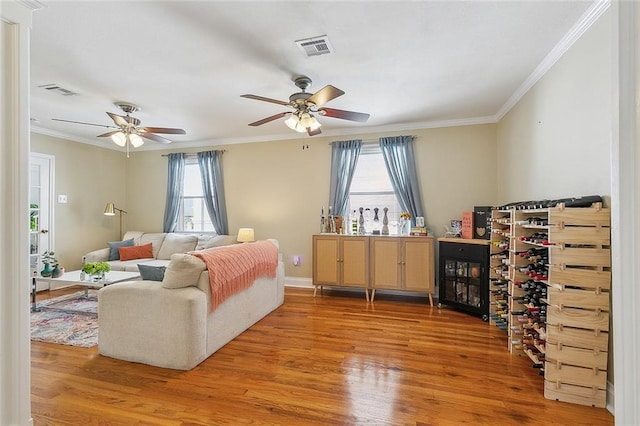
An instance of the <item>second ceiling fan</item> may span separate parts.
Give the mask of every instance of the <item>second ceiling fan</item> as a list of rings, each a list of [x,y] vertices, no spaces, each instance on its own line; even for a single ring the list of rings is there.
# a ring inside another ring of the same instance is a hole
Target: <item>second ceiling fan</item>
[[[249,126],[258,126],[286,116],[289,116],[285,122],[286,125],[292,129],[299,132],[306,132],[310,137],[321,133],[320,124],[315,117],[314,114],[335,118],[359,122],[366,122],[370,116],[369,114],[324,107],[324,104],[344,94],[345,92],[331,85],[327,85],[315,93],[307,93],[306,90],[311,84],[311,78],[304,76],[299,76],[294,81],[295,85],[302,90],[289,96],[289,102],[274,99],[250,94],[241,95],[241,97],[273,103],[293,108],[294,112],[282,112],[266,118],[250,123]]]

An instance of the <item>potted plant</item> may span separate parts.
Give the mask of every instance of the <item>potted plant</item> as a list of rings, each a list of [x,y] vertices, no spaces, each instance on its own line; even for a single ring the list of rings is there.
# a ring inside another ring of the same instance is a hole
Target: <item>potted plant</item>
[[[91,280],[98,281],[104,278],[106,273],[108,273],[111,269],[110,264],[106,262],[88,262],[83,265],[81,271],[86,274],[90,276]]]
[[[42,255],[41,260],[44,266],[43,270],[41,272],[41,276],[46,277],[51,277],[54,270],[58,267],[59,263],[55,256],[55,252],[51,251],[45,251]]]

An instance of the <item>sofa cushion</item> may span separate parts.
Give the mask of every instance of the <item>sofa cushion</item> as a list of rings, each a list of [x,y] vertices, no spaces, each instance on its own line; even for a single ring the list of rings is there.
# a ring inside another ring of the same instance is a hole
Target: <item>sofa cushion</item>
[[[108,260],[112,261],[115,260],[119,260],[120,258],[118,249],[121,247],[128,247],[134,245],[134,238],[122,241],[108,242],[107,244],[110,250],[110,252]]]
[[[166,233],[144,233],[139,240],[140,245],[149,243],[150,242],[152,243],[152,247],[153,257],[156,258],[165,238]]]
[[[214,234],[201,234],[199,235],[198,236],[198,241],[195,249],[196,251],[204,249],[207,244],[209,244],[210,241],[216,237],[218,236]]]
[[[143,263],[150,266],[168,266],[170,260],[144,259],[132,259],[134,260],[122,261],[119,260],[115,261],[109,261],[112,270],[124,271],[129,272],[139,272],[138,265]]]
[[[164,275],[165,275],[166,267],[162,266],[152,266],[144,264],[138,264],[138,267],[142,280],[159,281],[163,281]]]
[[[203,249],[218,247],[235,244],[238,244],[237,237],[236,235],[216,235],[207,242],[204,245]]]
[[[183,253],[194,250],[198,241],[197,235],[185,235],[169,233],[165,237],[161,247],[156,257],[159,259],[171,259],[172,254]]]
[[[191,286],[197,286],[201,274],[206,268],[205,263],[197,257],[187,254],[179,253],[171,255],[171,260],[165,272],[162,286],[166,288],[181,288]]]
[[[153,258],[152,243],[148,243],[143,245],[127,247],[119,247],[119,257],[121,261],[125,261],[134,259]]]
[[[134,239],[134,245],[140,245],[140,239],[144,232],[138,231],[126,231],[122,239],[123,240]]]

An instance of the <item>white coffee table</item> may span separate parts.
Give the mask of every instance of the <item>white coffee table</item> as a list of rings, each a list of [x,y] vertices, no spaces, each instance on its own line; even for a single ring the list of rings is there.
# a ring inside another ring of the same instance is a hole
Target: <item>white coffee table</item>
[[[66,285],[84,286],[84,296],[87,297],[89,288],[101,288],[110,284],[132,280],[134,280],[140,277],[140,272],[112,271],[108,272],[103,280],[95,281],[88,279],[88,275],[83,281],[81,278],[81,271],[78,270],[66,272],[59,277],[55,278],[50,277],[34,276],[32,280],[32,311],[37,311],[36,296],[36,281],[45,281],[51,283],[56,283]]]

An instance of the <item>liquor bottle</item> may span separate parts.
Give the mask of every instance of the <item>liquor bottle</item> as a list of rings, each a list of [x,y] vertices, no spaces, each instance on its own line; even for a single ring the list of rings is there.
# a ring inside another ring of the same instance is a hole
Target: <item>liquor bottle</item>
[[[355,209],[354,209],[349,218],[350,228],[349,226],[351,235],[357,235],[358,231],[358,222],[357,213]]]

